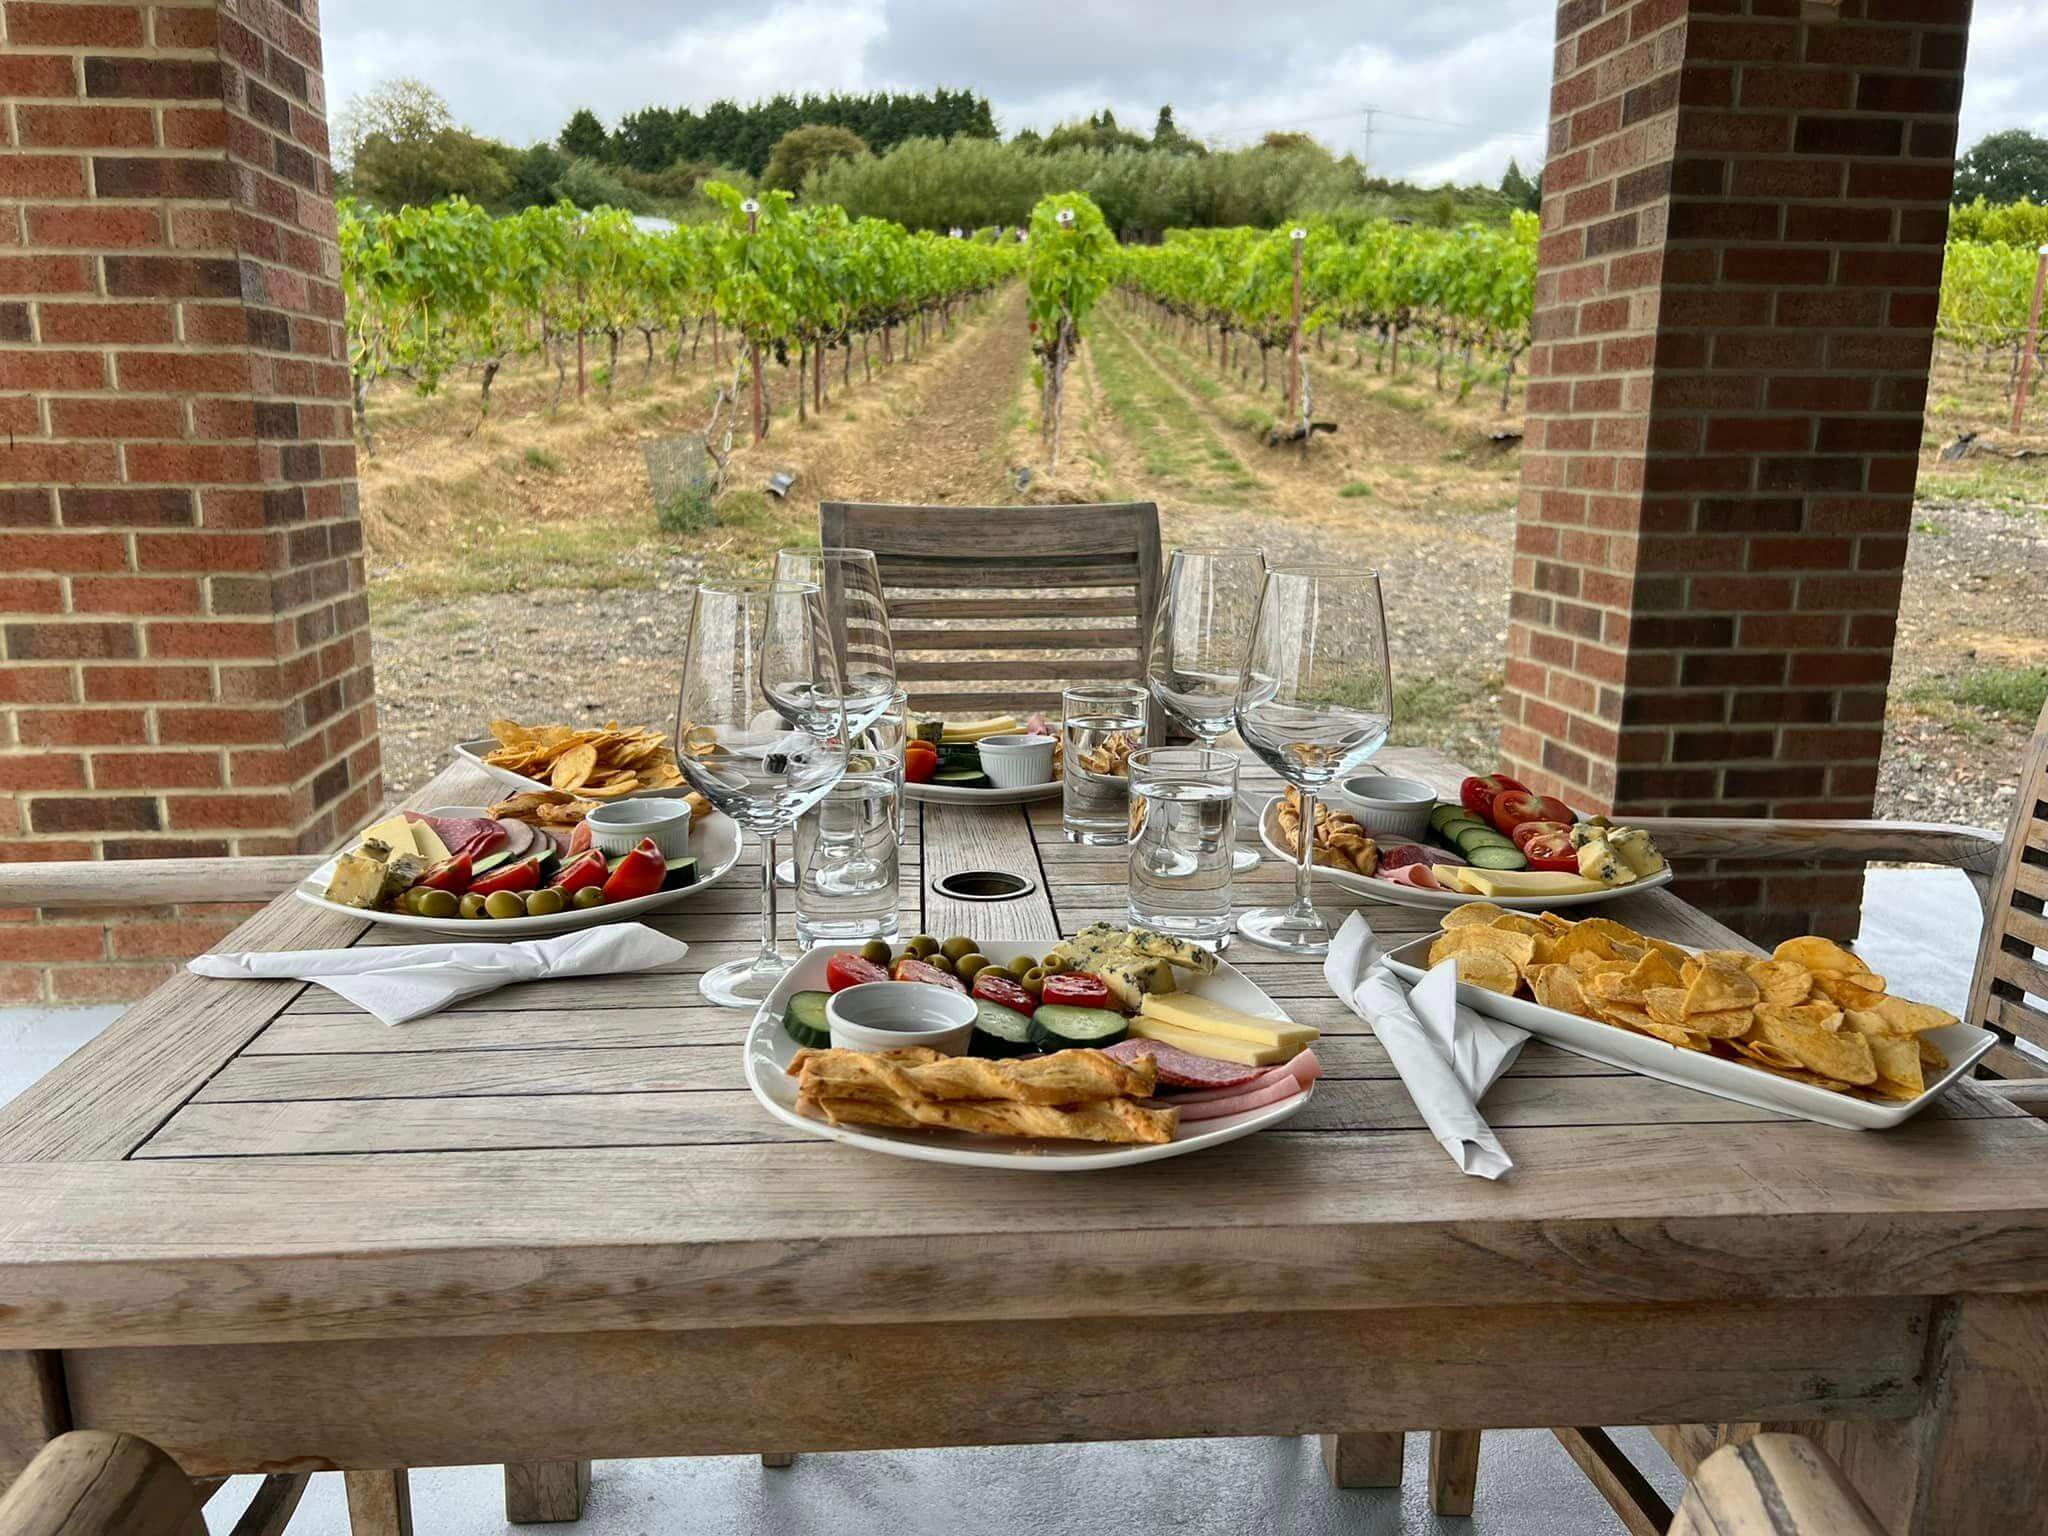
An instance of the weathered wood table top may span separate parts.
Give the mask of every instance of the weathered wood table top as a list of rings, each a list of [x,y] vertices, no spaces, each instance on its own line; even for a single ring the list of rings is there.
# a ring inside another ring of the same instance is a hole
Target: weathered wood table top
[[[692,945],[675,971],[512,987],[393,1029],[312,985],[177,977],[0,1114],[0,1470],[53,1419],[144,1432],[196,1472],[296,1465],[375,1467],[556,1457],[1553,1423],[1842,1420],[1836,1450],[1915,1513],[1897,1529],[1968,1532],[2040,1474],[2048,1412],[2048,1127],[1969,1085],[1898,1132],[1862,1135],[1791,1120],[1618,1071],[1533,1041],[1483,1106],[1518,1167],[1498,1184],[1461,1176],[1425,1129],[1380,1046],[1326,988],[1318,966],[1238,944],[1228,957],[1325,1038],[1316,1102],[1283,1128],[1202,1154],[1112,1173],[1035,1177],[882,1158],[792,1133],[755,1105],[741,1078],[746,1015],[705,1004],[695,974],[749,950],[758,926],[758,846],[729,878],[654,924]],[[1039,941],[1124,912],[1124,851],[1066,844],[1056,802],[992,810],[924,806],[906,847],[905,930]],[[222,948],[275,950],[403,939],[283,897]],[[1025,901],[952,907],[918,879],[965,867],[1021,869],[1041,882]],[[1602,909],[1635,927],[1692,945],[1736,938],[1667,893]],[[482,775],[457,765],[413,798],[421,806],[487,800]],[[1388,751],[1384,765],[1453,789],[1461,770],[1431,753]],[[1238,884],[1241,904],[1281,899],[1292,870],[1272,859]],[[1426,912],[1371,904],[1376,930],[1393,937],[1434,927]],[[1353,901],[1319,882],[1318,901],[1339,912]]]

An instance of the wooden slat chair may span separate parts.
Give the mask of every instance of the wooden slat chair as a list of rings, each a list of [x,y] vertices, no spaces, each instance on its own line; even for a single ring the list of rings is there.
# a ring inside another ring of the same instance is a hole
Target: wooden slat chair
[[[1980,898],[1984,917],[1964,1020],[1992,1030],[2001,1040],[1977,1068],[1984,1085],[2038,1118],[2048,1119],[2048,964],[2037,951],[2048,950],[2048,707],[2044,709],[2027,750],[2014,807],[2004,838],[1976,827],[1868,820],[1808,821],[1693,818],[1623,818],[1647,830],[1672,862],[1708,858],[1797,863],[1815,868],[1859,867],[1874,862],[1931,864],[1964,870]],[[1554,1433],[1632,1534],[1650,1536],[1663,1532],[1670,1517],[1623,1452],[1598,1428],[1558,1427]],[[1476,1481],[1480,1435],[1473,1431],[1436,1431],[1432,1435],[1431,1502],[1439,1513],[1470,1514]],[[1673,1444],[1678,1427],[1662,1427],[1658,1437]],[[1369,1445],[1377,1436],[1342,1437]]]
[[[826,546],[865,548],[876,553],[888,603],[899,678],[916,710],[968,718],[1059,710],[1064,685],[1145,679],[1145,651],[1160,593],[1162,566],[1157,508],[1153,503],[979,508],[825,502],[820,507],[821,542]]]

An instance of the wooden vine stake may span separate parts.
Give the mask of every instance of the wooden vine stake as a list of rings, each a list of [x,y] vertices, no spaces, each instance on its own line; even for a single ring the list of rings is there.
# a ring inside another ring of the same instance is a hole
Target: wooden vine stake
[[[1291,231],[1292,257],[1292,316],[1290,340],[1290,355],[1289,410],[1300,426],[1303,454],[1306,458],[1310,439],[1302,348],[1303,258],[1306,230],[1298,227]]]
[[[2041,315],[2043,306],[2044,286],[2048,286],[2048,243],[2039,247],[2027,336],[2021,359],[2010,429],[2015,435],[2021,430],[2038,346]]]
[[[762,361],[759,338],[750,335],[748,339],[750,372],[752,377],[752,406],[753,442],[757,445],[766,437],[762,385]],[[759,203],[750,197],[740,205],[747,218],[747,233],[750,238],[757,234]]]

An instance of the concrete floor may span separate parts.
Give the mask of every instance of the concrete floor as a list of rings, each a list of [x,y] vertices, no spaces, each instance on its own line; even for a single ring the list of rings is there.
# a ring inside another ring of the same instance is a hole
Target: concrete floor
[[[1202,1536],[1247,1532],[1363,1536],[1603,1536],[1622,1528],[1545,1430],[1486,1435],[1474,1518],[1437,1520],[1426,1507],[1427,1436],[1410,1436],[1402,1490],[1332,1491],[1312,1439],[1234,1439],[800,1456],[790,1470],[765,1470],[753,1457],[599,1463],[580,1532],[588,1536],[646,1536],[709,1532],[770,1536],[815,1532],[935,1536],[996,1530],[1047,1536],[1105,1536],[1171,1530]],[[1967,994],[1981,912],[1964,876],[1952,871],[1872,871],[1859,953],[1898,993],[1960,1011]],[[0,1011],[0,1104],[21,1091],[106,1026],[118,1008]],[[479,1536],[504,1532],[501,1477],[494,1466],[415,1471],[412,1482],[416,1529],[424,1536]],[[346,1536],[347,1523],[339,1475],[317,1475],[292,1525],[293,1536]],[[1669,1501],[1682,1492],[1676,1471],[1645,1431],[1618,1431],[1624,1446]],[[238,1479],[215,1499],[208,1522],[216,1533],[228,1531],[254,1480]]]

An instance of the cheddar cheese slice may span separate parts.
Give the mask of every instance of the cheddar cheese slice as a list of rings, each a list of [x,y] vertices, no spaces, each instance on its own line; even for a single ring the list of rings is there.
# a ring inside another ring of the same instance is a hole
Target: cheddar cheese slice
[[[1268,1066],[1288,1061],[1298,1054],[1300,1047],[1292,1044],[1266,1044],[1258,1041],[1205,1033],[1173,1025],[1156,1018],[1141,1014],[1130,1021],[1129,1035],[1174,1046],[1191,1054],[1248,1066]]]
[[[1240,1012],[1209,998],[1180,994],[1164,996],[1150,994],[1143,999],[1140,1015],[1167,1025],[1199,1033],[1275,1047],[1290,1047],[1294,1052],[1306,1047],[1319,1037],[1319,1029],[1281,1019],[1265,1018]]]
[[[423,852],[414,834],[414,826],[401,815],[394,815],[365,830],[357,845],[373,839],[385,843],[393,855],[410,854],[423,857]]]

